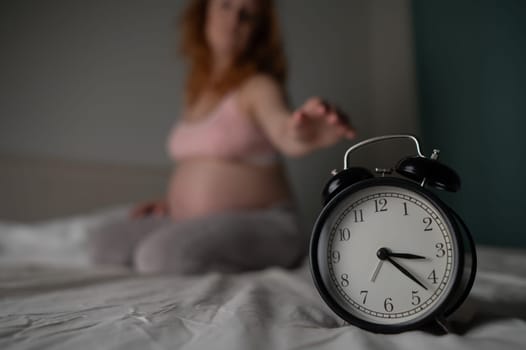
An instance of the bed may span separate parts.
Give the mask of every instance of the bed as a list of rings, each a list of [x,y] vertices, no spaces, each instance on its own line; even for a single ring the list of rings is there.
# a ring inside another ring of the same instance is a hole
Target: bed
[[[479,270],[473,290],[466,303],[454,316],[452,333],[444,335],[415,331],[394,335],[373,334],[346,324],[326,307],[314,288],[307,261],[295,270],[271,268],[262,271],[231,275],[212,273],[200,276],[139,275],[127,270],[113,267],[91,267],[83,248],[89,227],[123,214],[127,208],[114,208],[91,214],[29,224],[0,222],[0,349],[294,349],[526,349],[526,250],[479,246]]]

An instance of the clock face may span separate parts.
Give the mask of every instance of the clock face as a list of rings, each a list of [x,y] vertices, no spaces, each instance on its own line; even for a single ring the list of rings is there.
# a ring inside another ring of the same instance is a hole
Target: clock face
[[[355,319],[378,325],[407,325],[421,321],[442,305],[452,289],[458,269],[458,244],[454,238],[450,222],[443,212],[425,196],[415,191],[393,185],[373,185],[348,194],[338,201],[324,220],[315,251],[320,276],[325,290],[336,304]]]

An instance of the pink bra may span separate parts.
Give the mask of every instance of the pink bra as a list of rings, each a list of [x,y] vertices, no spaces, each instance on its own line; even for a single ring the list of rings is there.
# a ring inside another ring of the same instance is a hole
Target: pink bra
[[[204,119],[198,122],[178,121],[172,131],[167,143],[168,152],[172,159],[177,160],[193,157],[217,157],[244,161],[249,163],[262,165],[276,162],[278,158],[278,153],[261,129],[248,116],[241,113],[237,103],[236,94],[233,92],[226,95],[212,112]]]

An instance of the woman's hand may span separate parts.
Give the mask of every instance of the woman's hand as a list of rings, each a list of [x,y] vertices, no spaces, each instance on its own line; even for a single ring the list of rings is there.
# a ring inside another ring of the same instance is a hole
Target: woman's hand
[[[155,216],[160,217],[169,215],[169,206],[166,200],[159,200],[140,204],[131,211],[130,216],[133,218],[142,218],[148,216]]]
[[[298,141],[304,143],[307,148],[311,150],[331,146],[343,138],[352,139],[355,137],[356,133],[350,124],[346,115],[335,107],[317,97],[307,99],[304,105],[294,112],[289,120],[288,128],[291,135]]]

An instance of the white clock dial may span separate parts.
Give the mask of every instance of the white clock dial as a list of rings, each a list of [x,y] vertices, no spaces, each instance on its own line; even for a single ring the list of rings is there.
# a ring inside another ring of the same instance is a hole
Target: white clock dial
[[[401,324],[418,321],[435,310],[449,293],[453,284],[458,262],[458,246],[452,235],[450,223],[440,210],[425,197],[415,192],[396,186],[373,186],[357,191],[339,202],[325,222],[326,234],[321,236],[318,248],[318,259],[322,271],[321,276],[331,295],[341,307],[354,316],[365,321],[380,324]]]

